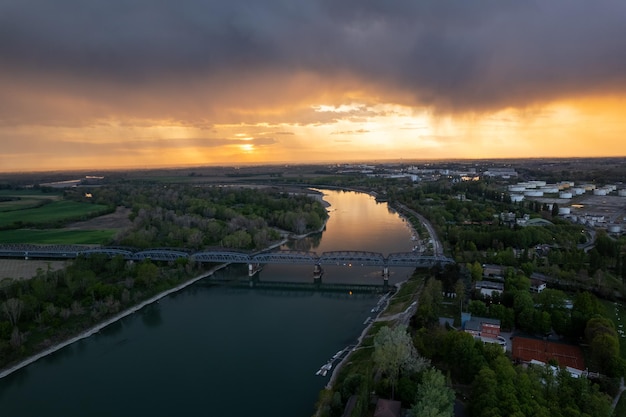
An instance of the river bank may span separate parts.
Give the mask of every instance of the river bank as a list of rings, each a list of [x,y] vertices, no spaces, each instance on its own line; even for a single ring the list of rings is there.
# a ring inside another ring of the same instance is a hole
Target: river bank
[[[110,325],[129,315],[134,313],[148,305],[153,303],[169,295],[187,287],[198,281],[214,274],[215,272],[228,266],[228,264],[222,264],[205,273],[191,279],[177,286],[162,292],[134,306],[129,308],[65,341],[59,343],[8,368],[0,371],[0,379],[5,377],[18,370],[25,367],[38,360],[80,340],[89,337]]]

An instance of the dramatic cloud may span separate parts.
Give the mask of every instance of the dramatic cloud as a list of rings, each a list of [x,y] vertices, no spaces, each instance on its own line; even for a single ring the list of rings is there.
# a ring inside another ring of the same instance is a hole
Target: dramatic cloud
[[[461,118],[498,115],[497,124],[505,123],[502,111],[516,124],[521,120],[538,121],[545,107],[560,103],[626,95],[626,2],[577,0],[523,1],[512,0],[386,1],[362,0],[239,0],[235,1],[167,0],[114,0],[95,2],[80,0],[0,0],[0,135],[3,145],[24,134],[22,127],[51,128],[48,141],[68,134],[78,141],[100,143],[84,131],[69,133],[65,130],[116,126],[118,134],[132,134],[132,129],[152,129],[168,125],[191,129],[196,137],[228,137],[239,126],[247,126],[253,138],[267,130],[292,136],[287,145],[299,149],[304,142],[294,127],[341,125],[316,133],[350,132],[358,134],[382,132],[382,119],[403,123],[396,130],[428,130],[423,137],[446,137],[449,133],[440,121],[431,121],[439,126],[427,127],[422,123],[412,124],[393,105],[409,109],[418,117]],[[205,148],[214,138],[203,144],[192,142],[187,146]],[[133,147],[131,138],[124,146]]]

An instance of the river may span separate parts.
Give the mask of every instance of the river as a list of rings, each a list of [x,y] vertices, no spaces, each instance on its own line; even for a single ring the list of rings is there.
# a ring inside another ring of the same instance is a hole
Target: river
[[[312,415],[318,394],[330,378],[315,375],[316,371],[338,351],[356,340],[379,297],[372,295],[230,288],[213,286],[205,279],[142,309],[105,328],[95,335],[72,344],[0,380],[0,417],[53,416],[168,416],[193,415],[241,417],[308,417]],[[387,253],[409,251],[413,246],[409,225],[396,213],[366,194],[323,190],[330,215],[325,232],[285,246],[292,249],[312,250],[318,253],[335,250],[355,250]],[[323,280],[332,283],[383,283],[379,268],[337,266],[327,267]],[[266,265],[258,275],[259,280],[312,282],[312,267],[306,266]],[[406,268],[392,268],[389,282],[393,283],[405,280],[412,270]],[[248,272],[244,266],[231,266],[216,273],[236,277]]]

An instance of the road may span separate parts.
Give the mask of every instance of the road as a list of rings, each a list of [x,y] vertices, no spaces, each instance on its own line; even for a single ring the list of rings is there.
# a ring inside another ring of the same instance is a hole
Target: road
[[[413,210],[403,205],[398,203],[397,206],[400,210],[404,211],[416,217],[424,226],[427,230],[429,234],[432,241],[433,251],[433,256],[443,256],[443,246],[437,235],[436,231],[432,225],[425,217]]]

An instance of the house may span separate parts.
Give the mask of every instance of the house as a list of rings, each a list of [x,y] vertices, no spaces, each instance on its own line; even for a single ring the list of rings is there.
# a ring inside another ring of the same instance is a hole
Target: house
[[[492,297],[494,293],[502,294],[504,291],[504,284],[502,283],[490,281],[478,281],[474,283],[474,288],[479,291],[482,295]]]
[[[467,321],[463,323],[463,327],[464,331],[471,334],[475,337],[485,338],[490,339],[497,339],[500,335],[500,327],[501,325],[500,320],[491,318],[479,317],[470,317]]]
[[[532,278],[530,280],[531,284],[530,289],[531,291],[537,293],[541,293],[545,288],[546,290],[546,282],[543,281],[539,279],[530,277]]]
[[[482,265],[483,269],[483,277],[486,278],[498,278],[503,279],[504,275],[505,267],[501,265],[488,264],[484,264]]]

